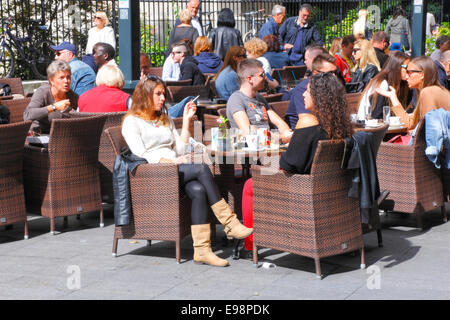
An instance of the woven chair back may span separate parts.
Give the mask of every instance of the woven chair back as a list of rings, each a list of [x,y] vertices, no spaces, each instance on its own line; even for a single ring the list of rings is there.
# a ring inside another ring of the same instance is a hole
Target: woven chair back
[[[10,123],[14,123],[23,122],[23,114],[26,108],[29,104],[31,100],[31,98],[22,98],[24,99],[20,99],[2,100],[0,103],[8,107],[10,111]]]

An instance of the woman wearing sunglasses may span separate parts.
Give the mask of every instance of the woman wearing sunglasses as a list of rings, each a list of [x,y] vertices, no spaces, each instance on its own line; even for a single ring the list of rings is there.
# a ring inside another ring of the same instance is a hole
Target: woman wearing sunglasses
[[[86,56],[83,57],[83,61],[89,65],[97,72],[97,67],[94,60],[93,55],[93,48],[95,44],[101,42],[110,44],[114,48],[116,48],[116,40],[114,31],[112,27],[107,26],[109,22],[108,18],[105,12],[101,11],[97,11],[94,16],[94,23],[95,27],[91,28],[88,32],[88,40],[86,48]]]
[[[356,62],[355,69],[352,76],[352,83],[362,82],[364,89],[372,78],[378,74],[380,67],[374,48],[368,40],[357,40],[354,45],[353,56]]]
[[[442,87],[439,81],[436,66],[430,57],[421,56],[413,59],[407,64],[406,73],[406,78],[409,88],[416,89],[417,104],[415,109],[412,114],[407,113],[398,96],[395,88],[390,86],[388,90],[378,88],[376,92],[388,98],[391,104],[393,113],[401,118],[401,122],[407,125],[410,129],[414,129],[420,120],[423,119],[426,113],[434,109],[443,108],[450,112],[450,92],[446,89]]]
[[[215,266],[228,266],[228,261],[218,257],[211,251],[210,238],[209,209],[211,209],[219,221],[224,225],[227,236],[239,239],[243,239],[254,231],[250,228],[246,228],[240,223],[235,214],[221,196],[209,168],[206,164],[198,164],[188,163],[188,157],[186,151],[190,134],[189,130],[190,122],[196,111],[195,105],[191,100],[184,109],[181,133],[178,133],[165,107],[165,95],[167,91],[165,84],[160,80],[140,80],[133,94],[133,103],[123,122],[122,129],[122,134],[132,153],[146,159],[148,163],[175,163],[179,165],[180,186],[184,188],[185,192],[192,201],[191,212],[191,231],[194,247],[194,262],[207,264]]]

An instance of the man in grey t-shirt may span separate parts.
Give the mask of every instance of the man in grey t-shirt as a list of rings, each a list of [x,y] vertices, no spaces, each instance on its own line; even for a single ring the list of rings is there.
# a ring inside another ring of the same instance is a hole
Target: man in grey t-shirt
[[[280,137],[284,143],[288,142],[292,135],[292,131],[284,120],[275,112],[270,107],[267,102],[258,91],[264,88],[265,74],[262,63],[255,59],[245,59],[239,63],[237,73],[240,83],[240,89],[231,95],[227,103],[227,117],[232,128],[239,128],[244,135],[249,134],[250,128],[254,129],[261,128],[269,128],[269,120],[280,132]]]

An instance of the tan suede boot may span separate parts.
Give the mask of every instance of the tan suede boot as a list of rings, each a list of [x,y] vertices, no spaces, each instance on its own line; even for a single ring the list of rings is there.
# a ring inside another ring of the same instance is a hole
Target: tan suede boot
[[[202,264],[202,263],[214,266],[224,267],[229,265],[228,261],[224,259],[219,258],[212,252],[210,242],[210,232],[211,234],[210,224],[205,224],[201,225],[191,225],[191,232],[193,240],[194,252],[194,263],[198,264]]]
[[[247,237],[253,233],[253,228],[248,228],[241,224],[236,215],[231,209],[225,200],[221,199],[220,201],[211,206],[212,209],[219,222],[225,226],[225,231],[226,235],[230,238],[243,239]]]

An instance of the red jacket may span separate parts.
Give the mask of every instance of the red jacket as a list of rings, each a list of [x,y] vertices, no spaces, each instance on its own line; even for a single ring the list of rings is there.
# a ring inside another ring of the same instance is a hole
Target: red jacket
[[[340,70],[344,78],[346,83],[347,83],[351,82],[352,78],[352,77],[349,66],[348,65],[344,59],[338,54],[335,54],[334,58],[336,59],[336,64]]]
[[[110,112],[114,112],[127,111],[127,100],[130,96],[130,95],[117,88],[113,87],[109,87],[104,85],[100,85],[84,93],[79,97],[78,106],[78,112],[92,112],[97,113]]]

